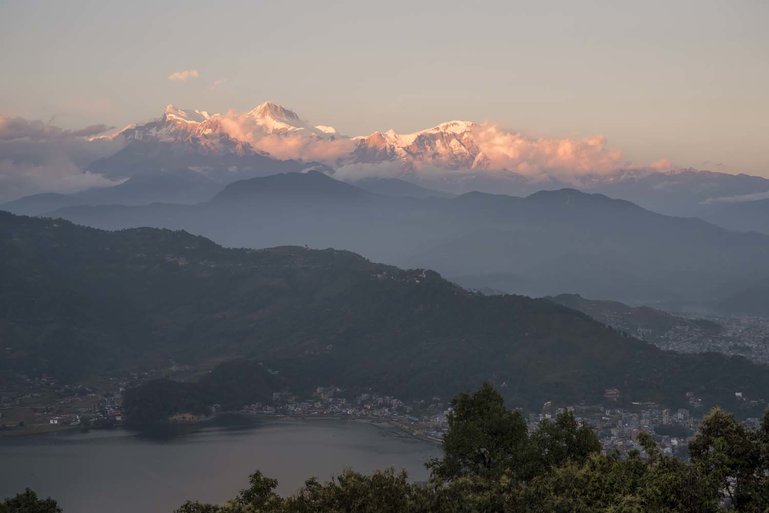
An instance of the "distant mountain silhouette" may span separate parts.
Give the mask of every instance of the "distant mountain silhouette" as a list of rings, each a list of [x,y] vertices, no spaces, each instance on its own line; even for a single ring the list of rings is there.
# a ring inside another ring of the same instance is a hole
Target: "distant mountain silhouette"
[[[211,204],[271,202],[282,202],[287,200],[300,201],[309,201],[332,200],[336,201],[355,200],[363,200],[371,197],[370,193],[349,184],[335,180],[320,172],[310,171],[304,174],[296,173],[284,173],[235,182],[226,187],[212,199]]]
[[[400,265],[433,268],[469,287],[497,289],[536,296],[575,292],[590,297],[607,297],[632,303],[690,305],[712,305],[724,288],[751,284],[757,276],[769,276],[769,236],[732,232],[697,219],[662,216],[628,202],[570,189],[540,192],[524,198],[473,192],[454,198],[404,198],[375,195],[318,173],[284,175],[233,183],[212,201],[194,206],[153,205],[142,207],[82,207],[61,209],[54,214],[87,225],[109,229],[148,226],[183,229],[210,237],[225,246],[258,247],[292,244],[349,249],[378,260]]]
[[[598,179],[591,183],[582,184],[579,188],[583,190],[603,193],[612,197],[626,199],[648,209],[669,215],[686,216],[697,216],[707,209],[708,203],[719,198],[734,197],[769,192],[769,179],[745,174],[733,174],[690,169],[659,173],[637,172],[626,172],[607,180]]]
[[[703,209],[702,216],[705,219],[717,225],[731,229],[745,231],[754,231],[769,234],[769,199],[763,199],[761,200],[732,202],[711,204],[707,208]]]
[[[387,178],[369,177],[352,182],[355,186],[373,193],[385,196],[412,198],[445,198],[453,196],[452,194],[436,190],[429,189],[401,179],[393,178]]]
[[[0,208],[19,214],[28,215],[42,215],[62,208],[76,206],[113,205],[144,205],[157,202],[177,203],[182,204],[196,203],[208,200],[221,190],[222,184],[198,173],[188,170],[182,170],[174,172],[166,172],[148,175],[139,175],[129,178],[121,184],[109,187],[98,188],[70,194],[60,194],[48,193],[29,196],[4,204]]]

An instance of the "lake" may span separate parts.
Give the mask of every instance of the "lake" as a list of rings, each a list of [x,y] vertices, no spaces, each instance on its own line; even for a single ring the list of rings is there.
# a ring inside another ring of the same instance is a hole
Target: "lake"
[[[187,499],[219,503],[231,498],[247,484],[248,475],[258,469],[268,476],[279,480],[279,494],[293,494],[311,475],[326,480],[348,467],[363,472],[389,467],[404,468],[414,480],[425,480],[428,474],[423,463],[441,453],[437,445],[411,438],[393,429],[357,421],[314,419],[270,419],[195,429],[183,434],[159,432],[141,435],[123,430],[52,434],[26,438],[0,439],[0,498],[12,495],[30,487],[43,497],[50,496],[58,501],[66,513],[170,513]]]

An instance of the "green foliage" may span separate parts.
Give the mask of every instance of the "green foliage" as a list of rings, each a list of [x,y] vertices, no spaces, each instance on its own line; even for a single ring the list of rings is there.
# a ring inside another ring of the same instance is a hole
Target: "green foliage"
[[[103,232],[58,220],[21,217],[0,212],[0,334],[7,349],[0,354],[0,375],[47,373],[69,382],[130,369],[164,368],[172,360],[193,365],[215,360],[245,358],[264,362],[284,379],[287,387],[303,388],[334,384],[351,391],[371,389],[403,399],[448,398],[492,378],[508,385],[502,390],[507,401],[518,406],[537,407],[549,399],[566,404],[602,401],[605,388],[621,387],[623,401],[655,401],[671,406],[683,405],[686,392],[693,391],[707,404],[719,403],[735,410],[751,403],[734,401],[735,389],[752,399],[765,399],[769,378],[764,369],[741,359],[712,354],[676,355],[621,335],[581,314],[548,301],[516,296],[485,297],[465,291],[432,272],[374,264],[351,252],[284,247],[261,250],[227,249],[189,233],[150,229]],[[180,406],[188,408],[219,394],[227,380],[222,377],[220,385],[209,382],[191,394],[167,384],[157,385],[156,392],[171,395],[148,408],[147,417],[155,419]],[[237,389],[238,378],[227,385],[237,400],[257,402],[265,387]]]
[[[277,506],[281,504],[282,500],[274,491],[278,484],[277,480],[265,477],[260,471],[257,471],[249,477],[249,487],[241,491],[237,497],[229,503],[225,511],[232,511],[232,513],[266,511],[271,511]]]
[[[557,415],[555,420],[543,420],[532,434],[531,438],[534,456],[540,468],[549,468],[561,466],[570,463],[582,464],[592,455],[600,452],[601,446],[598,438],[593,430],[586,424],[579,424],[571,411],[566,411]]]
[[[443,440],[444,458],[430,462],[435,478],[445,481],[452,481],[462,477],[474,476],[489,480],[497,481],[503,478],[510,482],[523,480],[552,468],[570,463],[583,463],[591,455],[600,452],[600,442],[591,428],[585,424],[579,424],[573,414],[567,410],[558,414],[554,420],[544,419],[530,437],[525,420],[519,411],[510,411],[505,407],[503,398],[490,384],[484,384],[482,388],[473,394],[461,394],[454,399],[448,421],[449,428]]]
[[[516,490],[512,502],[516,511],[539,513],[581,512],[588,513],[646,512],[651,511],[663,513],[704,513],[717,510],[712,489],[701,487],[696,479],[692,480],[691,469],[685,464],[670,457],[655,456],[645,460],[636,455],[624,460],[615,455],[603,455],[595,454],[582,464],[568,463],[536,477]]]
[[[258,471],[249,478],[250,486],[240,492],[236,498],[221,506],[216,506],[194,502],[188,502],[178,509],[175,513],[279,513],[310,513],[323,512],[346,513],[405,513],[428,510],[422,509],[424,497],[422,488],[409,482],[404,472],[398,473],[391,469],[366,475],[347,470],[324,485],[315,479],[309,479],[296,495],[284,499],[273,493],[278,481],[265,477]]]
[[[201,503],[197,501],[186,501],[183,505],[176,509],[174,513],[220,513],[221,509],[219,506],[208,504]]]
[[[62,509],[58,507],[57,502],[50,498],[40,499],[35,492],[28,488],[22,493],[18,494],[14,497],[5,499],[0,505],[0,513],[61,513]]]
[[[546,513],[559,512],[623,512],[644,511],[704,513],[715,510],[718,500],[717,487],[700,469],[660,453],[650,435],[642,433],[638,440],[647,455],[643,459],[638,452],[623,460],[615,454],[603,455],[597,437],[589,426],[579,424],[571,412],[560,413],[555,419],[542,421],[529,437],[521,419],[505,408],[500,395],[490,386],[486,385],[474,394],[457,397],[444,441],[444,459],[433,463],[433,482],[439,511],[513,511]],[[484,447],[493,447],[492,457],[487,457]]]
[[[420,488],[408,481],[405,472],[397,473],[391,469],[384,471],[379,471],[367,476],[348,470],[326,484],[322,484],[314,479],[308,480],[297,495],[286,500],[284,504],[284,511],[288,513],[302,513],[327,512],[344,513],[405,513],[422,511],[421,506]]]
[[[179,412],[202,414],[210,413],[210,406],[217,403],[225,410],[237,410],[246,404],[271,400],[272,393],[287,386],[284,381],[271,374],[258,362],[239,359],[221,365],[196,382],[178,382],[166,379],[151,380],[125,392],[123,405],[130,424],[136,426],[158,423]]]
[[[715,482],[724,499],[739,511],[749,513],[766,513],[769,509],[769,410],[765,413],[759,430],[751,430],[738,423],[733,416],[719,409],[714,409],[704,420],[696,437],[690,442],[689,447],[693,464]]]
[[[185,412],[199,414],[208,413],[208,405],[198,392],[199,387],[192,384],[176,382],[166,379],[160,379],[147,382],[136,388],[127,390],[124,396],[124,410],[131,424],[136,425],[145,425],[161,421],[178,412]]]
[[[472,394],[461,394],[452,401],[452,410],[448,417],[448,431],[443,439],[444,458],[430,463],[435,476],[446,481],[470,475],[493,479],[499,478],[506,469],[519,469],[525,466],[529,456],[527,427],[525,419],[518,411],[510,411],[505,407],[503,398],[490,384],[484,384],[480,390]]]

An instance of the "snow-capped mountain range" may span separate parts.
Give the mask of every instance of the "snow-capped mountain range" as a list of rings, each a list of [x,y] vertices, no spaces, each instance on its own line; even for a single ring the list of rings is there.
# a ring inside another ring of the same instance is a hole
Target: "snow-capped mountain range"
[[[279,158],[322,162],[336,168],[364,165],[366,174],[379,174],[370,166],[387,164],[389,173],[410,173],[426,169],[433,170],[508,172],[531,177],[602,174],[627,166],[619,151],[607,148],[604,138],[565,139],[531,138],[517,132],[503,130],[494,124],[457,120],[446,122],[425,130],[404,134],[391,130],[360,136],[343,136],[329,125],[311,125],[293,111],[271,102],[264,102],[248,112],[229,111],[223,114],[210,114],[203,110],[184,110],[169,104],[159,119],[144,124],[129,126],[111,136],[129,141],[152,141],[192,144],[205,152],[242,154],[254,152]]]
[[[292,110],[267,101],[245,112],[212,113],[201,109],[182,109],[169,105],[158,118],[105,134],[105,125],[95,125],[73,132],[38,121],[0,116],[0,165],[5,166],[0,201],[22,201],[7,208],[24,213],[44,213],[66,204],[145,204],[151,202],[192,203],[207,200],[231,182],[281,173],[320,171],[342,181],[373,187],[387,195],[399,190],[433,197],[475,191],[522,196],[542,190],[573,188],[632,201],[646,208],[667,214],[708,217],[719,205],[748,203],[769,198],[769,179],[742,174],[721,173],[690,169],[674,169],[665,161],[649,164],[629,162],[619,150],[612,149],[600,135],[583,139],[535,137],[490,123],[457,120],[409,133],[386,130],[358,136],[345,135],[327,124],[309,123]],[[740,218],[756,217],[751,209]]]
[[[334,128],[322,125],[314,127],[306,123],[294,112],[272,102],[264,102],[248,112],[243,113],[211,114],[203,110],[181,109],[169,104],[160,119],[141,125],[132,125],[120,131],[118,135],[129,139],[144,140],[148,138],[171,142],[188,141],[196,139],[202,141],[219,139],[226,136],[236,142],[247,143],[254,140],[254,136],[271,134],[292,135],[300,134],[308,137],[329,138],[334,136],[336,132]],[[235,126],[241,129],[240,133],[234,133]]]
[[[453,193],[477,191],[517,195],[525,195],[541,190],[571,187],[630,200],[657,211],[678,215],[696,215],[710,202],[747,200],[757,193],[769,193],[769,181],[760,177],[684,169],[670,169],[670,163],[640,164],[627,161],[619,150],[610,148],[601,136],[578,139],[534,137],[501,128],[493,123],[455,120],[411,133],[401,133],[390,130],[359,136],[343,135],[329,125],[309,123],[295,112],[272,102],[265,102],[246,112],[230,111],[214,115],[204,110],[186,110],[169,105],[158,119],[126,128],[99,138],[125,142],[123,150],[90,164],[88,171],[117,180],[141,175],[144,182],[157,173],[173,173],[182,178],[189,171],[220,184],[240,179],[277,173],[317,169],[349,183],[368,178],[398,178],[430,189]]]
[[[409,134],[399,134],[393,130],[382,132],[376,132],[368,136],[355,138],[357,142],[350,161],[357,163],[379,163],[385,161],[396,161],[402,163],[404,168],[411,169],[420,164],[425,164],[452,169],[488,169],[491,163],[476,140],[475,135],[483,126],[478,123],[456,120],[439,124],[435,127]]]

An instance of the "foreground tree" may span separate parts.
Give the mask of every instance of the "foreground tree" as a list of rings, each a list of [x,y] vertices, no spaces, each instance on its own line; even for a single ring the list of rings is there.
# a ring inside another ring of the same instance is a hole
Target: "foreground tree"
[[[431,461],[429,465],[436,478],[446,481],[468,476],[480,477],[486,479],[498,479],[507,471],[512,470],[516,477],[525,474],[529,459],[529,442],[526,422],[520,412],[506,409],[502,396],[490,385],[485,383],[481,389],[472,394],[461,394],[452,401],[451,412],[448,417],[448,430],[443,440],[444,458]]]
[[[175,513],[219,513],[222,509],[221,507],[214,505],[209,504],[201,503],[197,501],[186,501],[182,506],[175,510]]]
[[[564,465],[556,466],[532,479],[515,490],[510,501],[510,510],[530,513],[643,513],[647,512],[666,513],[714,513],[719,511],[719,499],[716,487],[693,467],[673,457],[662,454],[648,434],[642,434],[639,440],[646,454],[634,450],[627,458],[621,458],[617,452],[607,454],[593,453],[583,462],[570,461]]]
[[[62,509],[58,505],[56,501],[50,498],[40,499],[35,492],[28,488],[22,493],[18,494],[14,497],[5,499],[0,505],[0,513],[61,513]]]
[[[284,500],[274,492],[278,484],[277,480],[264,476],[259,470],[249,476],[249,486],[238,493],[237,497],[222,506],[201,503],[196,501],[188,501],[175,511],[175,513],[267,513],[283,511]]]
[[[410,482],[405,472],[396,473],[393,469],[378,471],[370,475],[365,475],[348,470],[326,484],[322,484],[315,479],[308,480],[296,496],[286,500],[284,512],[289,513],[308,513],[323,512],[346,513],[414,513],[426,510],[427,503],[422,488]]]
[[[601,449],[600,441],[594,431],[586,424],[578,423],[573,413],[568,410],[557,415],[554,421],[547,419],[541,422],[531,436],[532,452],[537,464],[535,472],[540,473],[548,469],[571,463],[584,463],[591,455],[600,453]]]
[[[693,464],[712,480],[714,480],[724,499],[738,511],[748,513],[765,513],[769,511],[769,411],[765,414],[758,430],[753,431],[740,424],[733,416],[719,409],[714,409],[703,421],[698,433],[690,443],[689,448]]]

